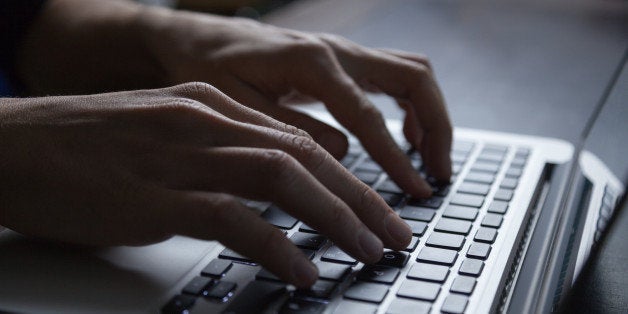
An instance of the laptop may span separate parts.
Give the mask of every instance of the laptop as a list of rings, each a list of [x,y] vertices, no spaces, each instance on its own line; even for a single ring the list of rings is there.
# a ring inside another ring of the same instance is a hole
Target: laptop
[[[381,261],[373,265],[363,265],[342,251],[325,237],[272,204],[243,200],[248,205],[258,209],[264,219],[282,230],[319,267],[320,278],[310,290],[297,290],[281,281],[254,261],[215,242],[178,237],[150,246],[94,249],[77,248],[28,238],[8,230],[0,231],[0,311],[35,313],[149,313],[153,312],[180,313],[417,313],[553,312],[563,300],[615,212],[619,211],[618,203],[628,183],[617,178],[627,173],[626,148],[614,145],[616,139],[626,137],[628,75],[627,52],[618,66],[578,142],[572,143],[556,139],[460,128],[455,129],[452,157],[454,174],[450,185],[436,185],[431,199],[412,199],[405,195],[367,155],[353,137],[349,152],[342,162],[354,175],[377,191],[413,229],[413,241],[403,252],[386,251]],[[418,172],[422,169],[420,157],[403,140],[400,121],[390,120],[388,126],[401,146],[405,147]],[[328,113],[310,111],[313,116],[338,127]]]

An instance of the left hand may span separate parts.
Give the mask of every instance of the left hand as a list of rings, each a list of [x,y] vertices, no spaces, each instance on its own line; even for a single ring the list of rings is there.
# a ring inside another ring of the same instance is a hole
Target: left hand
[[[428,60],[422,56],[404,52],[371,49],[363,47],[338,36],[323,34],[313,34],[283,29],[249,20],[234,18],[224,18],[201,14],[164,10],[148,10],[141,18],[149,28],[145,38],[148,49],[163,69],[170,84],[192,81],[209,82],[241,103],[305,130],[337,159],[346,152],[347,140],[341,132],[311,117],[279,105],[288,96],[307,97],[322,101],[333,116],[359,139],[375,161],[379,163],[402,189],[416,197],[430,196],[431,189],[413,168],[405,154],[396,144],[386,128],[382,115],[365,95],[365,91],[381,91],[395,98],[406,113],[404,133],[409,142],[419,150],[429,174],[438,179],[448,181],[451,174],[450,153],[452,129],[441,93],[434,79]]]

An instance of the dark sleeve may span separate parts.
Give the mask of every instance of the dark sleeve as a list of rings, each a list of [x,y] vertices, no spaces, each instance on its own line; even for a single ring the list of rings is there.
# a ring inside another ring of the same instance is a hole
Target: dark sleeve
[[[0,96],[8,96],[15,95],[15,92],[19,90],[20,85],[15,74],[15,64],[16,50],[28,28],[46,0],[0,0]]]

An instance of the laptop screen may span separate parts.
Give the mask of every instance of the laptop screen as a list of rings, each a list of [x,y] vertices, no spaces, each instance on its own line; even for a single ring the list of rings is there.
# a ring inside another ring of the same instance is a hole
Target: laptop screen
[[[607,167],[620,179],[627,179],[628,171],[628,102],[628,65],[626,62],[627,51],[622,60],[622,64],[618,68],[616,74],[609,85],[608,96],[602,98],[598,107],[597,117],[593,116],[594,124],[586,129],[583,135],[586,139],[584,145],[584,149],[592,153],[602,160]]]

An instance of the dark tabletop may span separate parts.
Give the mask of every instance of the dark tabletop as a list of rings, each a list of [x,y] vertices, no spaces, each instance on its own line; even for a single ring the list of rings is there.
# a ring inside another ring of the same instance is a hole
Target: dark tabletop
[[[445,96],[453,123],[460,126],[555,137],[575,141],[617,65],[628,42],[628,2],[605,0],[514,1],[402,0],[324,0],[298,2],[284,10],[268,17],[267,21],[277,25],[309,31],[325,31],[342,35],[367,46],[401,49],[426,54],[431,60]],[[401,113],[392,102],[384,97],[378,97],[376,101],[388,117],[401,117]]]

